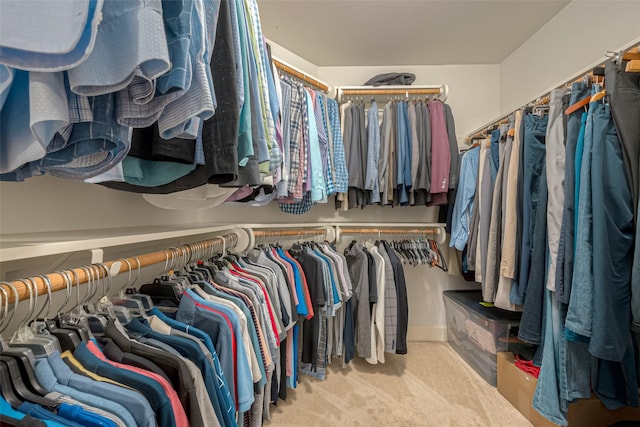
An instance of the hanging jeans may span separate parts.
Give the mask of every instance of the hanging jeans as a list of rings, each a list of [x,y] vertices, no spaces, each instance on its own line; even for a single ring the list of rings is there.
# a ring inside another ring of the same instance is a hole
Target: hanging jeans
[[[524,299],[524,308],[519,328],[518,337],[524,341],[536,344],[541,344],[543,328],[542,322],[543,316],[543,306],[547,258],[547,224],[546,220],[547,212],[547,202],[548,198],[546,165],[543,163],[543,169],[540,175],[538,193],[538,206],[535,219],[535,232],[533,236],[531,252],[531,266],[528,278],[528,283]]]
[[[567,306],[558,300],[555,293],[543,287],[543,314],[542,360],[540,373],[532,405],[542,416],[559,425],[567,425],[566,416],[569,403],[581,398],[591,398],[591,368],[592,358],[588,352],[588,344],[581,342],[572,342],[567,340],[563,328],[567,311]]]
[[[620,167],[623,162],[623,146],[618,136],[609,105],[597,104],[594,114],[592,164],[593,232],[593,246],[607,256],[599,257],[598,262],[593,263],[594,288],[593,293],[593,317],[589,350],[592,355],[599,358],[593,389],[610,410],[627,405],[638,406],[638,382],[630,327],[631,323],[631,275],[633,264],[633,196],[624,168]]]
[[[639,186],[640,136],[640,91],[640,73],[625,73],[626,64],[624,60],[619,66],[612,61],[606,63],[605,70],[606,78],[612,115],[621,141],[623,145],[623,155],[625,162],[625,168],[630,179],[630,183],[633,193],[634,218],[640,208]],[[631,303],[631,310],[633,318],[632,330],[635,334],[637,358],[640,358],[640,301],[640,243],[640,229],[636,227],[636,242],[632,276]]]
[[[576,179],[577,199],[575,221],[575,258],[570,299],[565,327],[570,331],[583,337],[590,337],[593,302],[593,221],[592,217],[593,211],[591,180],[591,166],[593,139],[593,117],[595,109],[598,103],[591,103],[586,119],[581,161],[576,160],[576,175],[580,179]]]
[[[574,236],[575,226],[574,215],[575,209],[574,205],[575,191],[575,165],[576,147],[581,128],[581,121],[582,113],[580,109],[567,117],[565,155],[565,171],[564,188],[565,192],[564,207],[558,253],[556,274],[555,278],[556,282],[555,287],[558,299],[568,305],[573,274],[574,252]],[[569,104],[572,105],[589,95],[589,90],[584,82],[577,82],[572,85],[571,96]]]
[[[518,286],[512,288],[511,297],[511,304],[524,305],[524,297],[528,284],[532,245],[536,231],[535,227],[536,221],[536,213],[539,206],[538,202],[541,176],[544,171],[546,150],[545,142],[547,130],[548,116],[540,116],[533,114],[528,114],[524,117],[523,164],[523,179],[522,204],[522,237],[520,251],[520,256]]]

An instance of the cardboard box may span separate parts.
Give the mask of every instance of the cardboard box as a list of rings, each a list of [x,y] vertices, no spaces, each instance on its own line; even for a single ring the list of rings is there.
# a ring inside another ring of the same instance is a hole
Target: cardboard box
[[[533,424],[537,427],[552,427],[556,425],[540,415],[532,406],[533,395],[537,384],[536,378],[516,367],[514,363],[515,358],[512,352],[502,352],[497,355],[497,389],[511,403]],[[570,405],[567,416],[570,427],[599,427],[608,426],[620,421],[637,421],[640,426],[640,408],[624,408],[614,411],[608,411],[596,397],[590,399],[582,399]]]

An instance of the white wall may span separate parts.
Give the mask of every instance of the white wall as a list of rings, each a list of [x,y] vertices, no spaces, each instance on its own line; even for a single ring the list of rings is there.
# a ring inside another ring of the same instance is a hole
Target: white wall
[[[361,85],[376,74],[391,72],[409,72],[416,75],[415,85],[444,84],[449,85],[449,95],[447,102],[452,108],[455,118],[457,135],[460,142],[464,136],[498,115],[500,111],[500,67],[496,65],[450,65],[446,66],[408,66],[328,67],[319,67],[319,78],[336,86],[345,85]]]
[[[271,46],[271,52],[274,57],[311,75],[312,76],[318,76],[318,67],[314,64],[310,62],[282,46],[272,41],[267,39],[267,43]]]
[[[608,1],[574,0],[500,64],[500,91],[501,97],[500,104],[501,116],[514,110],[598,64],[604,61],[606,51],[615,51],[640,42],[640,1],[635,0],[621,1]]]

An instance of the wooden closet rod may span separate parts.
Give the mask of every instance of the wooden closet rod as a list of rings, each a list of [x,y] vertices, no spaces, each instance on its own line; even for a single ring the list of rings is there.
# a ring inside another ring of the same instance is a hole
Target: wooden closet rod
[[[171,262],[177,259],[184,260],[190,260],[193,255],[205,254],[215,248],[220,247],[224,244],[225,249],[234,247],[238,241],[238,236],[234,234],[227,234],[210,239],[163,250],[102,263],[109,272],[112,268],[117,268],[117,273],[112,276],[131,271],[136,271],[141,268],[159,264],[166,264],[171,267]],[[91,279],[95,280],[106,277],[105,269],[100,268],[98,263],[98,268],[89,266],[64,270],[71,280],[72,286],[86,283]],[[62,272],[45,274],[51,284],[51,292],[63,290],[68,287]],[[18,292],[19,301],[28,300],[30,296],[28,285],[19,279],[11,282]],[[47,284],[40,276],[34,276],[29,279],[35,283],[38,296],[48,295]],[[10,305],[16,300],[13,289],[4,282],[0,282],[7,293]]]
[[[441,233],[439,228],[431,229],[414,229],[392,228],[357,228],[341,227],[341,232],[344,234],[408,234],[432,234],[436,235]]]
[[[345,89],[341,91],[344,96],[356,95],[354,96],[365,95],[427,95],[431,94],[438,95],[443,91],[439,88],[430,88],[426,89],[378,89]]]
[[[337,99],[339,103],[343,102],[344,97],[353,96],[390,96],[397,95],[401,96],[422,95],[437,95],[441,101],[446,101],[448,94],[448,86],[444,84],[442,85],[428,85],[404,86],[400,85],[384,86],[343,86],[337,88]]]
[[[480,139],[488,137],[487,130],[491,127],[501,124],[508,123],[508,117],[515,112],[511,112],[481,127],[465,138],[465,143],[469,145],[473,139]],[[604,67],[605,63],[604,62],[575,77],[556,87],[554,90],[563,87],[569,87],[574,83],[579,82],[588,76],[593,76],[593,68]],[[633,47],[627,49],[620,55],[622,59],[630,61],[636,59],[636,60],[640,59],[640,53],[638,53],[638,48],[635,44]],[[535,100],[530,102],[521,108],[529,106],[533,106],[548,105],[550,101],[551,90]],[[617,56],[619,52],[607,52],[607,56],[611,55],[613,57]]]
[[[271,58],[278,69],[311,85],[316,88],[326,93],[329,91],[329,86],[326,84],[289,65],[275,58]]]
[[[275,237],[298,236],[302,237],[307,236],[313,236],[326,235],[326,230],[271,230],[267,231],[259,230],[253,232],[255,237]]]

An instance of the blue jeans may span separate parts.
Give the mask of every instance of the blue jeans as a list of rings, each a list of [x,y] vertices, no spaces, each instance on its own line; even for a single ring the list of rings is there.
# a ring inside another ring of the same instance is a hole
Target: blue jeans
[[[542,339],[543,325],[543,307],[545,280],[549,255],[547,233],[547,206],[548,196],[546,166],[543,161],[538,188],[538,205],[535,220],[535,230],[531,244],[531,266],[527,280],[527,286],[524,301],[524,307],[518,333],[518,337],[524,341],[540,345]]]
[[[569,403],[579,398],[587,398],[591,396],[590,377],[592,358],[588,352],[586,342],[572,342],[567,340],[563,331],[567,307],[557,299],[555,292],[549,291],[545,286],[544,293],[543,328],[544,328],[541,370],[533,400],[533,407],[543,416],[556,424],[567,425],[566,416]]]
[[[592,162],[593,132],[594,112],[599,103],[590,103],[584,136],[584,145],[580,173],[580,179],[575,181],[578,192],[578,203],[576,207],[575,246],[575,259],[571,291],[565,327],[576,334],[586,337],[591,337],[591,324],[593,308],[593,289],[594,285],[593,272],[593,212],[591,170]]]
[[[574,204],[575,192],[575,164],[572,160],[576,157],[576,148],[582,124],[582,111],[577,111],[567,117],[566,130],[565,159],[566,157],[564,186],[565,194],[564,209],[557,263],[556,276],[556,290],[558,298],[564,303],[568,305],[573,274],[574,252],[574,239],[575,223],[574,216],[575,208]],[[573,83],[569,104],[572,105],[589,95],[589,90],[584,82]]]
[[[600,254],[606,254],[593,263],[594,286],[593,291],[594,302],[590,351],[595,357],[618,362],[622,360],[629,342],[631,319],[631,273],[633,262],[633,220],[633,206],[631,190],[624,168],[620,167],[623,162],[622,146],[613,122],[609,105],[598,104],[594,112],[592,172],[593,228],[593,244]]]
[[[562,323],[562,306],[553,293],[545,288],[544,308],[545,312],[545,334],[541,368],[533,399],[532,406],[544,417],[556,424],[567,425],[566,413],[568,404],[562,397],[562,393],[559,388],[558,373],[563,371],[565,361],[560,355],[560,342],[563,338]]]
[[[522,234],[519,269],[518,288],[516,295],[512,292],[511,297],[511,302],[520,305],[524,304],[524,299],[528,284],[531,262],[531,256],[534,237],[536,232],[535,228],[536,222],[536,213],[539,206],[538,201],[540,194],[540,182],[544,173],[546,150],[545,142],[548,120],[548,116],[540,116],[533,114],[527,114],[524,118],[525,136],[523,142],[523,188],[521,192],[522,196]],[[544,208],[546,213],[546,199]]]

